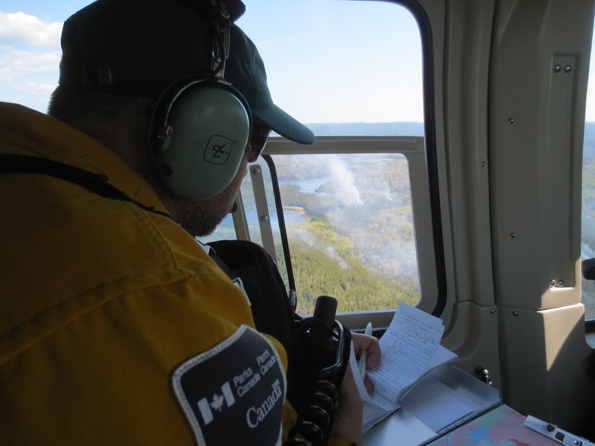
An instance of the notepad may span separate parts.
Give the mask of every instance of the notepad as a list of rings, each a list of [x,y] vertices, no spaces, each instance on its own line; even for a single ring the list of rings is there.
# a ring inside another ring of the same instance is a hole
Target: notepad
[[[439,366],[454,359],[456,355],[440,345],[444,327],[441,320],[407,304],[400,302],[390,326],[380,340],[380,345],[382,352],[382,358],[377,367],[366,372],[374,384],[374,391],[369,395],[364,386],[360,374],[354,374],[364,405],[363,432],[367,431],[382,420],[401,407],[404,396],[414,385],[430,372]],[[352,352],[350,360],[352,369],[357,371],[357,365],[352,347]]]

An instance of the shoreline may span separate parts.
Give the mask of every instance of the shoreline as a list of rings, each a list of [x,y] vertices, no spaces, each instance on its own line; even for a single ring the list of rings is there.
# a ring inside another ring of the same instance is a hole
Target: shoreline
[[[304,207],[298,206],[283,206],[284,211],[285,209],[289,210],[296,211],[306,219],[306,222],[310,222],[313,218],[309,215],[308,215]],[[252,209],[256,210],[256,206],[251,206],[247,208],[244,209],[247,211]],[[269,208],[269,212],[276,212],[276,208]]]
[[[283,210],[284,209],[296,211],[305,218],[308,223],[312,220],[312,217],[306,213],[306,211],[304,207],[296,206],[283,206]]]

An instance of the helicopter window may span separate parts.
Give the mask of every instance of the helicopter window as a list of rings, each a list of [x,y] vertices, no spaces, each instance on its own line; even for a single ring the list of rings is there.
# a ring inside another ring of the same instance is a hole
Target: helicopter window
[[[585,125],[583,157],[582,200],[581,256],[583,260],[595,258],[595,78],[595,59],[591,53],[589,84],[587,95],[586,120]],[[582,302],[585,307],[585,318],[588,320],[595,320],[595,281],[587,280],[583,276],[582,281]],[[595,46],[595,37],[593,44]]]
[[[299,314],[311,314],[317,295],[332,295],[339,300],[338,312],[357,312],[395,309],[400,300],[415,305],[423,298],[436,300],[437,287],[426,157],[427,141],[425,137],[422,56],[422,37],[417,20],[409,10],[393,3],[367,2],[302,1],[270,4],[255,14],[260,2],[250,3],[251,11],[237,22],[255,42],[266,64],[269,84],[275,103],[309,127],[318,138],[312,146],[303,146],[272,135],[264,153],[269,155],[252,166],[242,186],[241,197],[245,216],[231,215],[209,239],[241,237],[260,243],[274,256],[288,287],[297,289]],[[275,201],[273,182],[277,183],[280,203]],[[278,205],[284,224],[279,225]],[[283,249],[290,253],[287,261]]]

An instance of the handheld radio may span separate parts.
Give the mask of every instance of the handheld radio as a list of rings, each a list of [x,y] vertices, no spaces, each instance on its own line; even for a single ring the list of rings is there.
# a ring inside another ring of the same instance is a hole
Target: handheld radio
[[[298,414],[297,424],[290,429],[286,445],[301,445],[305,444],[298,436],[302,437],[314,445],[326,445],[331,431],[333,414],[337,399],[340,386],[349,360],[351,339],[351,334],[335,318],[337,303],[336,299],[328,296],[319,296],[317,300],[314,315],[298,322],[297,330],[298,346],[298,356],[301,362],[298,374],[298,380],[309,390],[297,396],[296,400],[292,402]]]

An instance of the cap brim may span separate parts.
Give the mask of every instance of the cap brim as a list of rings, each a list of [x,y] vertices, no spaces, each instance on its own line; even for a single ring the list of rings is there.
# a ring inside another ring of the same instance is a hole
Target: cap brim
[[[275,105],[266,109],[252,110],[253,116],[260,122],[282,136],[293,141],[303,144],[311,144],[315,142],[315,137],[312,131]]]

